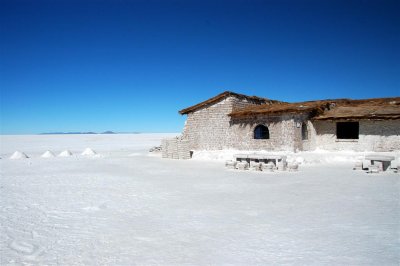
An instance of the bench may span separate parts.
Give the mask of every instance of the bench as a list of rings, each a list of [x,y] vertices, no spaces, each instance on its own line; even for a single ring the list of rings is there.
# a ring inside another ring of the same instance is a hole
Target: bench
[[[288,157],[281,155],[276,155],[258,154],[235,154],[234,156],[237,162],[238,161],[246,161],[250,163],[252,161],[258,162],[267,163],[272,161],[274,164],[276,166],[278,162],[286,162],[286,158]]]
[[[280,170],[286,170],[286,165],[287,165],[286,161],[287,157],[283,155],[267,154],[258,154],[254,153],[256,154],[235,154],[234,157],[236,162],[245,162],[249,164],[251,166],[252,164],[259,163],[260,170],[268,170],[272,171],[277,169]]]
[[[390,169],[391,161],[395,160],[395,157],[393,156],[384,155],[374,154],[370,154],[365,156],[365,160],[370,162],[369,165],[377,167],[379,170],[380,171],[386,171],[389,167]]]

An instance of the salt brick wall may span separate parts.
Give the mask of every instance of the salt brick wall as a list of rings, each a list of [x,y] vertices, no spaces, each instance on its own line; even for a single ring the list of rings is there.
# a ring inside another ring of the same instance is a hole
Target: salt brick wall
[[[400,150],[400,120],[381,120],[377,121],[369,120],[361,120],[359,123],[359,140],[336,140],[336,122],[332,121],[314,121],[313,123],[315,130],[315,137],[316,147],[328,150],[344,150],[367,151],[387,151]]]
[[[255,103],[244,99],[239,99],[232,96],[225,99],[219,102],[205,107],[187,115],[187,119],[183,133],[183,138],[189,140],[191,150],[218,150],[222,149],[261,150],[302,150],[305,142],[301,140],[301,128],[296,128],[296,122],[302,123],[307,117],[303,115],[284,115],[271,117],[261,116],[253,118],[239,119],[231,119],[229,115],[233,110],[247,106]],[[254,129],[259,123],[268,126],[270,133],[270,139],[264,140],[254,139]]]
[[[232,105],[228,97],[227,98],[213,105],[208,106],[194,112],[188,113],[183,135],[183,139],[187,139],[190,144],[190,149],[221,149],[226,147],[226,134],[228,134],[229,124],[229,116],[226,115],[232,111]]]
[[[244,107],[256,103],[245,99],[240,99],[234,96],[230,96],[219,102],[205,107],[188,114],[184,129],[182,134],[183,138],[189,140],[190,145],[190,149],[195,150],[203,149],[208,150],[216,150],[228,148],[232,148],[232,135],[234,134],[230,126],[230,118],[229,114],[235,109]]]
[[[233,148],[245,150],[294,150],[296,145],[295,142],[295,122],[292,116],[266,117],[262,116],[252,118],[234,119],[232,122],[232,133],[231,144]],[[267,126],[269,130],[270,139],[254,139],[254,128],[260,124]]]
[[[307,114],[283,115],[271,117],[267,116],[260,116],[242,119],[233,119],[228,115],[234,109],[244,107],[255,103],[245,99],[241,99],[231,96],[217,103],[205,107],[188,114],[187,119],[183,133],[183,138],[189,141],[189,148],[192,150],[208,150],[233,149],[250,150],[283,150],[287,151],[323,149],[330,150],[380,151],[400,150],[400,127],[399,120],[374,121],[364,120],[360,121],[360,138],[356,141],[336,141],[336,123],[327,121],[316,121],[310,122]],[[254,129],[259,123],[268,126],[270,134],[270,139],[266,140],[257,140],[253,137]],[[308,133],[308,140],[302,140],[301,131],[301,126],[297,128],[297,123],[303,123],[307,123]]]
[[[302,142],[303,146],[303,149],[301,150],[308,151],[315,150],[317,146],[315,145],[317,145],[316,140],[317,142],[316,135],[316,130],[313,123],[309,120],[307,120],[306,123],[307,123],[308,133],[308,140],[306,140]]]
[[[310,150],[314,148],[311,128],[312,130],[312,125],[310,121],[308,121],[308,115],[295,114],[291,115],[285,114],[284,115],[268,116],[262,115],[250,118],[236,119],[232,120],[232,131],[233,133],[231,146],[238,149],[255,150],[270,150],[283,151]],[[260,124],[267,126],[269,130],[270,139],[254,139],[254,128]],[[301,127],[302,123],[307,123],[308,129],[308,140],[302,140],[302,131]]]

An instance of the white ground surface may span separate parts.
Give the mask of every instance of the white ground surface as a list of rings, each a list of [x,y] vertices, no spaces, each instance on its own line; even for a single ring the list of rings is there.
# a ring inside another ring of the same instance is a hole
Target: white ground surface
[[[307,265],[399,265],[400,257],[400,195],[399,174],[387,173],[376,175],[351,170],[354,158],[360,154],[347,154],[306,153],[298,155],[305,160],[298,173],[263,173],[226,170],[220,161],[203,160],[211,156],[202,153],[194,160],[181,161],[164,159],[146,154],[149,147],[159,144],[164,134],[141,134],[132,135],[1,136],[0,185],[0,264],[97,265],[102,264],[139,265],[220,265],[224,264],[245,265],[288,264]],[[41,158],[40,155],[50,149],[55,155],[68,148],[74,155],[70,157]],[[24,152],[31,158],[16,160],[7,159],[16,149]],[[96,151],[98,156],[81,156],[80,152],[89,147]]]

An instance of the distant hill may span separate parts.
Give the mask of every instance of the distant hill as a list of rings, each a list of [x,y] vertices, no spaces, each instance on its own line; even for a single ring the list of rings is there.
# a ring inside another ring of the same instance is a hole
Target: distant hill
[[[100,134],[118,134],[112,131],[106,131]]]
[[[91,132],[48,132],[38,134],[40,135],[58,135],[81,134],[139,134],[142,132],[119,132],[119,133],[111,131],[106,131],[101,133]]]
[[[74,134],[98,134],[94,132],[49,132],[47,133],[40,133],[40,135],[59,135]]]

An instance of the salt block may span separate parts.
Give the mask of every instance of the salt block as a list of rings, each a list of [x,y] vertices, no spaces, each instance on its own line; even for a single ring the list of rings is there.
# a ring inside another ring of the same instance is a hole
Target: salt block
[[[362,170],[363,166],[363,162],[360,160],[361,161],[356,161],[354,165],[353,170]]]
[[[237,165],[237,169],[242,170],[248,170],[249,166],[250,165],[246,162],[238,162]]]
[[[295,163],[291,164],[288,165],[289,171],[298,171],[298,169],[299,165]]]
[[[379,173],[380,171],[379,167],[375,165],[371,165],[368,169],[368,173]]]
[[[371,161],[369,160],[363,160],[362,163],[362,169],[368,169],[370,167],[371,163]]]
[[[227,160],[225,163],[225,167],[229,168],[230,169],[235,169],[236,167],[237,162],[232,160]]]
[[[277,166],[277,170],[280,171],[285,171],[287,166],[286,162],[278,162]]]
[[[250,170],[259,171],[261,170],[261,163],[257,162],[251,162],[250,165]]]
[[[274,165],[272,164],[267,163],[269,164],[264,164],[262,170],[268,172],[273,172],[274,170]]]

